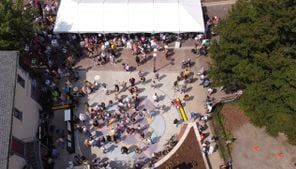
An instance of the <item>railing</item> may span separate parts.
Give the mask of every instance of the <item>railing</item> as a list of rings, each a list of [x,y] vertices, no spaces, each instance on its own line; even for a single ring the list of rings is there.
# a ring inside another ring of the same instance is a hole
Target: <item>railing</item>
[[[240,89],[239,91],[235,93],[232,95],[224,97],[223,96],[220,100],[221,103],[226,103],[231,102],[235,100],[240,97],[243,93],[242,89],[241,91]]]

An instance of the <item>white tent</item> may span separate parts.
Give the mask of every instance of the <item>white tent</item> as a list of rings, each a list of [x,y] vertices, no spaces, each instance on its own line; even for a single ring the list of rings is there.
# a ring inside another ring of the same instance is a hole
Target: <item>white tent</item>
[[[139,32],[148,33],[171,32],[173,33],[192,32],[205,32],[202,8],[200,0],[61,0],[54,29],[54,32],[60,33],[64,32],[83,33],[135,33]]]

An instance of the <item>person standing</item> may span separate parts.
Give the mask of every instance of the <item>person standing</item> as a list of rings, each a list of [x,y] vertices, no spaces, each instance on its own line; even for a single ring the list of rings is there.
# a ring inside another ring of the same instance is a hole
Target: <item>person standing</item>
[[[152,88],[156,88],[156,82],[157,81],[153,80],[151,86]]]
[[[214,89],[212,88],[208,88],[208,95],[212,95],[214,91]]]
[[[155,73],[154,76],[155,80],[161,81],[160,80],[160,78],[159,73]]]
[[[115,92],[119,92],[120,91],[119,86],[118,84],[115,84]]]
[[[177,125],[176,126],[177,128],[180,122],[178,119],[174,119],[173,124]]]
[[[144,76],[140,78],[140,79],[143,84],[146,80],[146,79]]]
[[[142,71],[139,71],[138,74],[139,78],[143,77],[144,76]]]
[[[126,146],[122,146],[121,149],[121,153],[124,154],[128,154],[128,148]]]
[[[178,81],[175,81],[174,83],[174,87],[175,91],[179,91],[180,89],[179,88]]]
[[[153,96],[153,100],[154,102],[158,102],[158,96],[156,92]]]
[[[137,55],[136,54],[135,60],[137,64],[137,66],[140,66],[140,57]]]
[[[133,77],[129,79],[129,81],[131,85],[131,86],[135,86],[135,77],[134,79]]]
[[[115,55],[111,54],[109,57],[109,58],[111,62],[111,64],[116,64],[115,57]]]
[[[121,90],[121,91],[125,91],[127,86],[127,83],[124,81],[123,80],[120,84],[122,89]]]
[[[124,67],[125,71],[129,71],[130,68],[128,64],[124,64]]]

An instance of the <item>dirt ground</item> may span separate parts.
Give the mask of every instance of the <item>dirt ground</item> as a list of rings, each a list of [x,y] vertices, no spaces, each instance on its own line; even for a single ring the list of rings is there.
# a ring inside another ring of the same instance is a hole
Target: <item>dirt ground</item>
[[[235,131],[240,128],[245,124],[249,122],[249,119],[244,115],[242,110],[237,106],[232,104],[227,104],[225,105],[224,105],[221,111],[221,113],[226,120],[225,121],[225,127],[227,131]]]
[[[230,130],[236,139],[232,146],[233,168],[236,169],[296,169],[296,147],[289,144],[286,137],[281,134],[275,138],[267,135],[263,128],[258,128],[251,124],[248,119],[239,108],[238,106],[232,104],[228,104],[223,107],[222,113],[225,118],[226,128]]]

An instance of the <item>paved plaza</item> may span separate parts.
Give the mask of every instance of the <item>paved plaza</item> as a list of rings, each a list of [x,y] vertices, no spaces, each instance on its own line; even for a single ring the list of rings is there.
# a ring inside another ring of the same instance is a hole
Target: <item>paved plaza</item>
[[[153,152],[159,151],[171,136],[178,133],[179,127],[172,123],[175,118],[180,119],[179,115],[176,108],[170,106],[171,100],[180,96],[178,92],[173,92],[173,88],[172,81],[174,81],[177,75],[176,73],[167,73],[160,76],[161,81],[157,81],[157,88],[151,88],[151,80],[148,79],[154,79],[153,73],[146,73],[147,81],[143,84],[139,84],[137,85],[140,91],[139,95],[140,99],[139,109],[146,109],[153,112],[152,118],[146,117],[139,119],[139,123],[147,129],[144,130],[150,131],[155,134],[153,142],[155,142],[146,148],[146,145],[137,134],[129,135],[117,144],[106,145],[107,153],[103,153],[101,149],[97,148],[91,148],[92,155],[93,153],[100,157],[107,157],[113,161],[133,161],[134,159],[139,160],[146,157],[151,157]],[[131,77],[137,77],[136,72],[129,73],[129,72],[100,71],[99,71],[88,71],[86,74],[86,79],[93,82],[94,76],[99,75],[102,77],[102,81],[107,84],[107,88],[110,86],[113,90],[114,83],[118,83],[122,81],[125,81]],[[114,100],[114,94],[106,95],[106,91],[104,89],[100,89],[88,96],[88,102],[92,107],[102,102],[106,102],[110,100]],[[120,149],[124,145],[128,147],[134,145],[147,149],[137,156],[135,152],[130,153],[127,155],[121,154]],[[106,135],[113,126],[107,126],[100,129],[101,134]],[[83,144],[84,135],[79,135],[81,151],[83,152],[85,148]],[[153,100],[152,96],[155,92],[159,95],[159,100],[156,104]],[[128,91],[127,91],[120,93],[122,97],[128,97]],[[115,106],[110,106],[107,111],[115,112]]]
[[[181,65],[182,60],[189,58],[195,63],[188,69],[196,74],[202,67],[207,68],[208,62],[208,58],[204,56],[197,56],[192,54],[189,48],[183,49],[174,49],[172,55],[168,61],[162,52],[158,52],[156,63],[156,69],[159,74],[159,81],[154,79],[153,66],[153,62],[152,55],[146,63],[137,67],[134,58],[130,53],[130,50],[126,49],[122,50],[116,65],[109,64],[98,66],[94,66],[91,58],[85,58],[78,61],[75,67],[79,69],[80,80],[75,85],[81,87],[85,80],[93,83],[96,75],[100,77],[99,83],[106,83],[107,90],[114,91],[114,85],[123,81],[127,81],[132,77],[136,79],[136,86],[138,86],[140,102],[137,109],[147,109],[148,112],[152,112],[152,117],[145,116],[141,118],[137,119],[138,123],[134,127],[140,124],[145,132],[150,132],[152,136],[152,143],[147,144],[145,140],[141,139],[137,133],[129,135],[125,135],[120,138],[118,143],[109,143],[104,146],[105,150],[97,147],[86,147],[83,142],[87,137],[85,134],[76,132],[75,136],[76,140],[76,153],[81,154],[91,159],[99,156],[101,159],[108,158],[111,165],[115,168],[128,168],[133,165],[135,161],[140,161],[145,159],[151,157],[153,153],[162,150],[165,144],[174,134],[179,134],[181,126],[173,123],[174,119],[181,119],[180,115],[176,108],[170,104],[172,100],[178,98],[182,99],[184,95],[179,92],[174,90],[173,83],[182,70]],[[106,94],[106,88],[100,87],[99,89],[80,99],[80,105],[73,111],[77,117],[81,113],[85,113],[85,107],[84,103],[87,102],[92,107],[102,103],[106,103],[108,112],[113,113],[116,111],[115,93]],[[207,89],[199,85],[199,80],[195,78],[195,82],[187,84],[187,92],[191,99],[185,103],[185,110],[189,118],[191,112],[206,113],[205,102],[207,94]],[[97,130],[91,127],[90,131],[92,135],[100,136],[108,134],[111,129],[115,127],[116,123],[109,126],[104,126]],[[132,151],[128,154],[121,154],[121,146],[131,147],[135,145],[143,150],[140,154]],[[215,161],[212,165],[217,167],[222,163],[217,151],[209,157]],[[122,67],[122,63],[129,63],[133,70],[129,72],[124,71]],[[139,69],[144,73],[146,79],[145,83],[141,83],[138,74]],[[119,97],[125,98],[130,95],[128,91],[121,91]],[[61,167],[66,162],[61,162],[57,161],[55,168]],[[153,95],[155,92],[159,97],[158,102],[153,101]],[[157,83],[155,88],[151,86],[153,80]],[[114,101],[113,105],[108,105],[109,99]],[[91,126],[86,119],[85,125]],[[211,132],[208,128],[207,132]],[[62,159],[67,160],[67,158]]]

